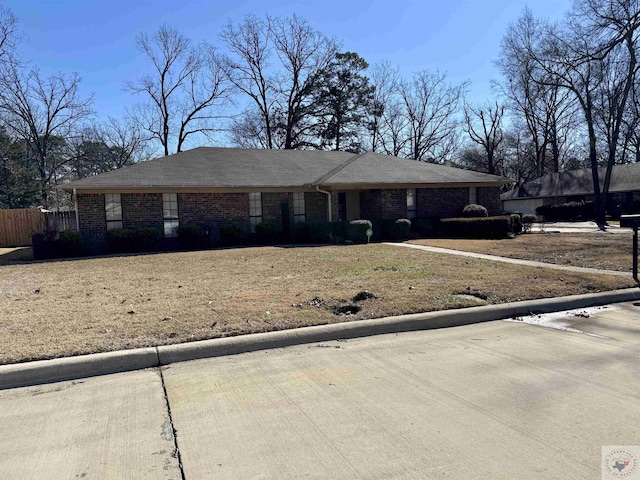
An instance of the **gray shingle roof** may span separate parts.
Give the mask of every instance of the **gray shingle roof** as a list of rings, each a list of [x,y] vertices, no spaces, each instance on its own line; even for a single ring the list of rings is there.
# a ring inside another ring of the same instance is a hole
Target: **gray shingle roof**
[[[501,200],[510,200],[526,198],[542,198],[564,196],[576,196],[593,194],[593,182],[591,169],[588,168],[547,174],[513,189],[501,196]],[[613,165],[609,192],[640,191],[640,164]],[[606,169],[603,167],[598,170],[601,189],[603,185]]]
[[[200,147],[191,150],[141,163],[99,175],[78,180],[63,186],[64,190],[87,190],[141,188],[265,188],[374,184],[430,184],[481,183],[500,184],[509,181],[505,178],[466,170],[371,153],[359,155],[345,152],[325,151],[269,150]]]

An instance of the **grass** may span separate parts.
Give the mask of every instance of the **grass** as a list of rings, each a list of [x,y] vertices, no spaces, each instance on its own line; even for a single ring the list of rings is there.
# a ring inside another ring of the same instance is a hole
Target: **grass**
[[[189,341],[408,313],[465,307],[479,304],[474,298],[486,298],[486,304],[608,290],[632,286],[632,280],[614,276],[576,274],[431,253],[377,244],[358,246],[334,246],[287,248],[269,247],[111,257],[0,265],[0,364]],[[379,297],[357,302],[362,310],[354,315],[335,315],[333,307],[354,303],[349,300],[364,289]]]
[[[411,243],[466,251],[478,253],[530,260],[563,265],[621,271],[631,271],[632,265],[632,233],[580,233],[576,234],[564,233],[538,233],[521,235],[513,239],[493,240],[471,240],[433,239],[412,241]]]

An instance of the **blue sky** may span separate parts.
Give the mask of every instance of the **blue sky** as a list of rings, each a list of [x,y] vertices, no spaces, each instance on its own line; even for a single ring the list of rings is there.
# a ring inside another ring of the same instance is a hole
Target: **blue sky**
[[[294,13],[308,20],[314,28],[343,41],[344,50],[355,51],[371,63],[387,60],[393,65],[397,65],[404,76],[423,69],[447,72],[452,82],[472,81],[468,99],[479,102],[491,98],[490,80],[500,78],[492,62],[498,54],[500,41],[508,24],[516,20],[528,3],[523,0],[459,0],[437,1],[399,0],[348,0],[302,1],[282,0],[261,1],[183,0],[114,0],[110,1],[84,0],[5,0],[4,5],[12,10],[18,18],[18,28],[24,38],[20,48],[23,57],[47,72],[78,72],[82,78],[82,93],[95,93],[94,108],[100,117],[124,115],[125,107],[135,99],[121,88],[125,81],[140,76],[147,67],[145,59],[135,48],[135,39],[139,32],[152,32],[164,22],[183,31],[194,41],[207,40],[215,44],[222,26],[231,21],[240,21],[246,14],[284,16]],[[570,0],[538,0],[528,5],[535,15],[553,20],[560,18],[570,5]]]

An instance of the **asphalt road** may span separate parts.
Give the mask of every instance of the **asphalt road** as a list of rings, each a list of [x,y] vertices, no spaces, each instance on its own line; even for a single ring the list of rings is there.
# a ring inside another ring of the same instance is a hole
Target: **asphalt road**
[[[299,346],[170,365],[160,371],[147,370],[0,392],[0,478],[89,478],[282,479],[584,479],[600,478],[602,445],[640,445],[640,306],[629,303],[585,313],[529,319],[546,326],[507,321]],[[169,414],[178,437],[172,438]],[[179,455],[172,450],[176,439]]]

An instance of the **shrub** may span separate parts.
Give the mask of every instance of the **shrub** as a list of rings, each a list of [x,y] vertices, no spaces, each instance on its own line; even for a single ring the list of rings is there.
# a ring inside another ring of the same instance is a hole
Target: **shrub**
[[[428,238],[432,237],[437,236],[438,230],[439,220],[430,218],[418,218],[413,220],[411,226],[411,230],[414,235],[420,238]]]
[[[237,223],[232,224],[223,226],[220,230],[220,239],[223,246],[233,246],[241,244],[244,240],[246,235],[246,228],[243,224]]]
[[[293,223],[290,228],[290,238],[292,242],[299,243],[308,243],[310,240],[309,226],[305,223]]]
[[[348,236],[348,232],[349,222],[345,221],[334,221],[332,224],[332,235],[331,240],[336,243],[344,243]]]
[[[107,231],[107,240],[109,253],[130,253],[154,251],[160,238],[160,232],[156,229],[147,227],[143,227],[136,230],[116,228]]]
[[[255,226],[256,240],[261,244],[269,244],[277,242],[279,234],[275,224],[269,221],[263,221]]]
[[[185,226],[179,226],[177,231],[179,248],[187,250],[195,250],[209,247],[209,230],[203,225],[187,225]]]
[[[523,229],[524,233],[530,233],[532,225],[537,219],[536,215],[531,214],[527,214],[523,216],[522,221]]]
[[[450,218],[441,220],[442,229],[444,234],[453,238],[467,238],[486,239],[507,238],[511,232],[511,218],[508,216],[494,216],[496,217],[478,218]]]
[[[462,215],[463,218],[477,218],[488,217],[488,211],[484,206],[476,204],[469,204],[463,208]]]
[[[510,217],[511,219],[512,233],[516,235],[520,234],[522,231],[522,220],[520,214],[511,214]]]
[[[394,221],[394,240],[404,240],[408,239],[411,229],[411,220],[402,218]]]
[[[367,243],[369,239],[366,234],[367,230],[372,229],[372,225],[371,221],[367,220],[353,220],[348,223],[346,231],[346,239],[355,243]]]
[[[58,239],[54,241],[53,253],[55,257],[72,257],[81,256],[83,252],[82,243],[82,238],[79,232],[73,231],[64,231],[59,234]]]
[[[593,219],[594,207],[593,201],[572,201],[570,202],[545,205],[536,208],[536,214],[543,216],[546,221],[570,221],[580,219]]]
[[[332,243],[334,236],[333,232],[334,226],[331,222],[312,222],[307,224],[309,239],[310,242],[315,243]]]
[[[131,251],[131,242],[133,233],[131,230],[127,230],[120,228],[115,228],[107,231],[106,235],[108,247],[108,251],[111,253],[125,253]]]

